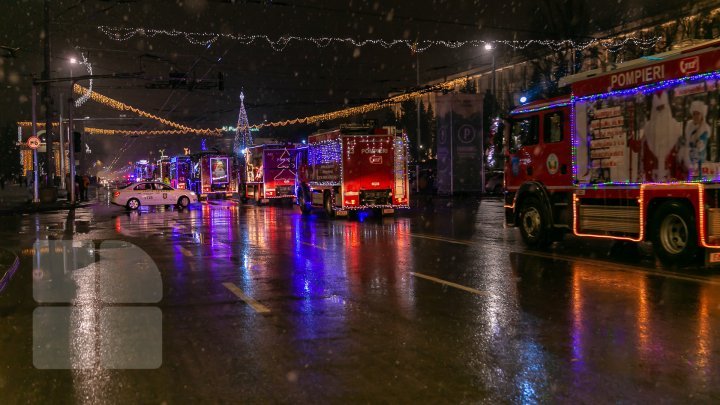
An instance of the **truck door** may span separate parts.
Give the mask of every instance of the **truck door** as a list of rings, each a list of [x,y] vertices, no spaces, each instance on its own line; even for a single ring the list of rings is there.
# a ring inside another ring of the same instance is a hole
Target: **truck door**
[[[527,181],[535,179],[538,171],[537,156],[541,148],[539,144],[539,118],[538,114],[518,117],[511,119],[509,127],[508,141],[505,177],[506,189],[513,194],[521,185]]]
[[[540,143],[541,147],[534,158],[538,163],[535,175],[538,180],[545,185],[550,191],[559,189],[571,187],[572,181],[572,162],[569,131],[569,115],[570,111],[566,109],[547,111],[542,115],[542,127]]]

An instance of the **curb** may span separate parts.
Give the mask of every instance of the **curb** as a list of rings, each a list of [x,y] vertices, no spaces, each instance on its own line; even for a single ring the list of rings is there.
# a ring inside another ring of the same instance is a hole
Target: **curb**
[[[33,213],[38,213],[54,211],[59,211],[70,210],[79,208],[83,208],[93,205],[91,204],[75,204],[77,205],[61,204],[63,205],[41,206],[43,205],[35,206],[30,205],[24,206],[20,206],[12,208],[0,208],[0,216],[4,216],[24,214]]]
[[[10,267],[0,279],[0,293],[2,293],[9,283],[10,279],[11,279],[19,267],[20,262],[18,256],[13,254],[15,258],[14,262],[10,266]]]

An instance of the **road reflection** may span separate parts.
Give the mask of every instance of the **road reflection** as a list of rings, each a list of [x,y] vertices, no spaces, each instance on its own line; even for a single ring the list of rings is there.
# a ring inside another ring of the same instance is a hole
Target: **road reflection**
[[[617,375],[626,387],[663,384],[666,389],[680,385],[690,392],[706,393],[718,377],[712,373],[720,368],[713,343],[719,339],[717,325],[720,314],[720,282],[712,279],[705,282],[678,280],[639,271],[621,271],[604,269],[596,263],[558,261],[517,253],[510,254],[513,271],[518,276],[519,302],[523,311],[548,321],[538,332],[544,345],[554,354],[570,365],[572,391],[579,393],[601,393],[603,385],[598,383],[598,374],[610,373]],[[567,337],[563,336],[557,324],[557,319],[566,319]],[[557,293],[548,295],[549,290]]]

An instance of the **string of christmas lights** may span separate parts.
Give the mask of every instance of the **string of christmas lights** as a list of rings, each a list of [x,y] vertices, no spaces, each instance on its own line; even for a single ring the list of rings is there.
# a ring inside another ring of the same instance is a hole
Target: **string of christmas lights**
[[[442,47],[453,49],[464,47],[481,47],[502,45],[517,50],[521,50],[531,46],[539,45],[549,48],[554,51],[567,50],[571,49],[581,51],[593,47],[602,47],[614,52],[619,50],[629,44],[645,49],[655,46],[662,39],[656,36],[648,38],[637,36],[626,36],[617,38],[597,39],[590,39],[585,41],[536,39],[524,40],[469,40],[453,41],[449,40],[367,39],[357,39],[346,37],[309,37],[286,35],[274,39],[267,35],[202,32],[190,32],[171,29],[131,28],[103,26],[96,27],[111,39],[118,41],[126,41],[138,36],[153,38],[157,36],[164,36],[182,38],[195,45],[209,46],[221,39],[235,40],[246,46],[258,42],[265,42],[274,50],[280,52],[293,43],[310,43],[319,48],[324,48],[334,44],[348,45],[358,48],[368,46],[379,46],[387,49],[399,46],[403,46],[414,52],[423,52],[433,47]]]
[[[81,95],[75,102],[75,107],[79,107],[83,105],[90,97],[92,93],[93,89],[93,80],[91,77],[89,80],[89,86],[86,92]],[[93,74],[92,66],[89,62],[85,55],[81,52],[82,61],[78,62],[78,63],[83,65],[86,68],[88,75],[92,76]]]
[[[98,93],[96,91],[89,94],[90,99],[94,101],[120,111],[129,111],[146,118],[150,118],[168,126],[173,127],[188,133],[207,135],[220,135],[223,131],[220,129],[197,129],[189,127],[183,125],[157,116]],[[86,94],[88,89],[78,84],[74,84],[73,91],[78,94]]]

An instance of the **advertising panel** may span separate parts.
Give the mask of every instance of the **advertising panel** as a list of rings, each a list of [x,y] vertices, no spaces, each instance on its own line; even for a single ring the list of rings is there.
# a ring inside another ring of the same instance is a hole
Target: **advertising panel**
[[[437,181],[438,193],[443,194],[468,193],[482,193],[482,173],[483,145],[482,116],[483,96],[478,94],[449,94],[437,97],[437,120],[438,124],[437,135]]]
[[[664,182],[720,179],[717,148],[718,84],[715,80],[703,80],[649,92],[598,98],[579,99],[576,105],[576,131],[578,139],[577,158],[577,178],[582,183],[615,183]]]
[[[225,157],[210,157],[211,181],[212,184],[227,184],[229,181],[229,158]]]

